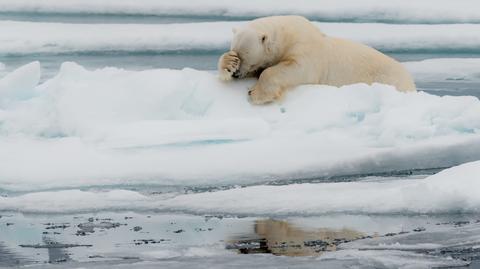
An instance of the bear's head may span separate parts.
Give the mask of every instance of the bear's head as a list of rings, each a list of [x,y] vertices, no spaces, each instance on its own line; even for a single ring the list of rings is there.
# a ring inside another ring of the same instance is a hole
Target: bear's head
[[[238,29],[233,29],[234,36],[231,45],[231,50],[236,52],[240,59],[240,68],[234,73],[234,77],[241,78],[248,76],[259,75],[265,68],[269,67],[272,60],[272,55],[271,38],[264,32],[259,31],[254,28],[246,26]]]

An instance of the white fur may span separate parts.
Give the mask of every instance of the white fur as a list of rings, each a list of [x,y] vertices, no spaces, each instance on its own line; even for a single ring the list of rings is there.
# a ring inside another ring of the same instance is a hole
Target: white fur
[[[219,60],[219,71],[221,80],[230,80],[234,74],[241,78],[251,76],[260,76],[258,80],[249,93],[252,102],[256,104],[268,103],[281,97],[284,91],[303,84],[324,84],[338,86],[356,83],[364,83],[371,84],[375,82],[393,85],[400,91],[415,91],[415,85],[411,76],[399,62],[368,46],[348,40],[327,36],[305,18],[298,16],[274,16],[253,20],[243,27],[235,30],[230,52],[225,53]],[[240,64],[235,65],[234,61]]]

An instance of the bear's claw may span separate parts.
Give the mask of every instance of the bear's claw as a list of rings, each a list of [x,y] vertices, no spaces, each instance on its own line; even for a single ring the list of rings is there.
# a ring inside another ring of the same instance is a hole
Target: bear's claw
[[[240,67],[240,60],[237,53],[233,51],[230,51],[222,55],[219,62],[219,75],[220,79],[226,81],[231,80],[238,71]]]
[[[275,101],[276,97],[275,95],[265,93],[265,92],[258,90],[250,90],[248,93],[249,100],[252,104],[259,105],[270,103]]]

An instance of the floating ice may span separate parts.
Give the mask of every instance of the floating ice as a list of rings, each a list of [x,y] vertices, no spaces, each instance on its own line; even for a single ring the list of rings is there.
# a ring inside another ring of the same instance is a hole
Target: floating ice
[[[69,191],[45,192],[31,193],[20,196],[8,198],[0,197],[0,210],[17,210],[27,212],[50,212],[63,213],[98,210],[119,209],[132,210],[141,208],[146,206],[149,198],[138,193],[124,190],[116,190],[105,192],[88,192],[77,190],[67,190]]]
[[[216,22],[172,24],[76,24],[0,21],[0,54],[62,53],[71,52],[126,51],[152,51],[165,53],[183,51],[210,51],[227,50],[232,34],[231,29],[246,22]],[[381,50],[390,52],[401,51],[443,51],[456,50],[478,52],[480,45],[480,24],[422,25],[400,25],[369,23],[317,23],[320,29],[329,35],[342,37],[365,43]]]
[[[474,0],[464,0],[460,4],[446,0],[415,1],[407,5],[401,0],[384,1],[380,0],[357,1],[345,0],[325,0],[320,3],[304,0],[292,2],[287,0],[263,0],[250,3],[229,0],[225,1],[199,0],[194,2],[185,0],[169,1],[143,0],[140,6],[136,0],[71,0],[67,1],[57,0],[45,0],[41,1],[29,0],[5,0],[0,3],[1,12],[50,13],[75,13],[137,15],[182,16],[209,18],[248,18],[278,14],[297,14],[320,20],[333,21],[375,21],[390,22],[453,23],[480,22],[480,16],[477,11],[479,7],[478,2]]]
[[[480,199],[478,195],[480,168],[480,160],[445,170],[425,179],[419,179],[383,181],[371,181],[307,184],[293,184],[281,186],[255,186],[222,191],[180,195],[173,197],[169,195],[148,196],[132,191],[118,190],[99,192],[72,190],[30,193],[18,196],[0,197],[0,210],[12,210],[24,212],[70,212],[117,209],[128,210],[144,210],[177,211],[200,214],[276,215],[315,215],[329,213],[429,213],[474,212],[480,211]]]
[[[13,81],[27,81],[31,88],[24,91],[36,93],[28,99],[16,99],[0,110],[0,188],[12,190],[29,190],[127,184],[172,185],[198,185],[249,184],[268,181],[356,174],[450,166],[479,159],[480,155],[480,101],[474,97],[439,97],[422,92],[414,93],[401,93],[388,86],[357,84],[339,88],[319,85],[303,86],[289,93],[283,102],[265,106],[253,106],[247,102],[247,90],[255,80],[244,80],[226,84],[219,81],[214,74],[190,69],[170,70],[127,71],[113,68],[89,71],[73,63],[65,63],[56,77],[34,88],[38,77],[36,63],[12,73],[22,77]],[[0,81],[9,92],[8,96],[15,96],[16,83],[7,83],[12,75]]]
[[[476,212],[480,210],[480,199],[478,192],[480,185],[480,160],[448,169],[422,180],[399,180],[376,182],[355,182],[287,185],[283,186],[256,186],[209,193],[182,195],[161,202],[159,208],[173,210],[181,210],[198,213],[215,212],[243,214],[294,214],[301,214],[306,215],[339,212],[372,213],[435,213],[458,212]]]
[[[480,58],[441,58],[439,59],[429,59],[421,61],[411,62],[405,62],[403,63],[414,76],[416,81],[478,81],[480,80]]]
[[[231,36],[231,27],[239,23],[174,24],[161,24],[157,25],[149,24],[145,25],[131,24],[76,24],[28,22],[0,21],[0,53],[9,54],[54,53],[89,51],[90,52],[101,51],[146,51],[153,50],[163,52],[182,50],[206,50],[226,48]]]

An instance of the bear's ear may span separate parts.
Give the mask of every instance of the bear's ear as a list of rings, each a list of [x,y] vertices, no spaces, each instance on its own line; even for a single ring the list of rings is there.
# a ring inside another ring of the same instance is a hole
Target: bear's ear
[[[232,32],[234,35],[237,31],[237,30],[234,26],[234,28],[232,28]]]
[[[267,40],[267,35],[266,34],[262,34],[260,37],[260,42],[261,40],[262,44],[266,44],[265,43]]]

